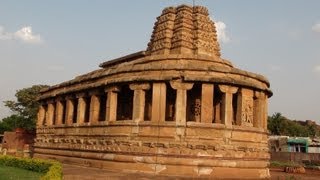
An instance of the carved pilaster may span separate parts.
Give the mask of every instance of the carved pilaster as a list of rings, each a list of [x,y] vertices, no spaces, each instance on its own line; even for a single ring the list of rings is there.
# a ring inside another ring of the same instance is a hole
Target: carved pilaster
[[[62,104],[63,99],[61,98],[57,98],[56,103],[56,125],[61,125],[64,117],[63,118],[63,114],[64,108],[67,108],[63,106],[63,102]]]
[[[107,104],[106,106],[107,108],[106,112],[107,120],[111,122],[112,121],[116,121],[117,111],[117,98],[119,91],[120,93],[120,88],[118,87],[109,87],[105,89],[105,93],[106,92],[108,93]]]
[[[97,90],[96,91],[92,91],[88,94],[91,96],[90,105],[90,122],[91,124],[95,124],[98,123],[99,119],[100,107],[100,100],[99,96],[101,95],[101,92]]]
[[[74,101],[75,97],[73,96],[67,96],[66,99],[66,115],[65,119],[66,125],[72,125],[73,123],[74,109],[75,109],[73,101]]]
[[[85,115],[87,103],[86,105],[85,97],[88,95],[85,93],[80,93],[75,96],[78,98],[77,118],[77,123],[79,124],[83,124],[85,120]]]
[[[227,127],[231,127],[232,126],[233,112],[233,106],[232,108],[233,100],[233,94],[235,94],[239,88],[225,85],[219,85],[219,88],[222,93],[223,93],[222,100],[222,123],[226,125]]]
[[[150,89],[150,85],[147,83],[143,83],[145,84],[131,84],[130,87],[131,90],[134,90],[133,111],[133,117],[132,115],[134,121],[139,122],[144,120],[145,101],[145,90],[146,90]]]
[[[267,105],[268,98],[266,94],[264,92],[256,91],[254,94],[254,127],[260,128],[267,129],[267,114],[268,103]]]
[[[201,101],[201,123],[212,123],[213,117],[213,109],[214,91],[214,85],[212,84],[202,84]]]
[[[37,125],[39,127],[43,126],[45,119],[46,114],[46,110],[45,105],[40,105],[39,108],[38,112]]]
[[[252,127],[254,122],[253,121],[253,109],[254,105],[253,98],[253,90],[248,89],[244,88],[241,88],[239,92],[237,106],[238,110],[237,111],[236,120],[236,124],[240,126],[250,126]]]
[[[151,121],[154,122],[165,122],[165,118],[166,102],[166,84],[164,83],[153,83],[152,102],[152,110]]]
[[[175,109],[176,119],[176,124],[179,125],[186,125],[186,115],[187,97],[187,90],[189,90],[193,87],[193,83],[185,83],[178,81],[171,81],[170,84],[173,89],[177,90],[176,103]]]
[[[47,117],[46,122],[47,124],[46,125],[50,126],[54,124],[54,112],[55,114],[54,110],[55,112],[54,102],[55,101],[52,100],[48,101]]]
[[[263,117],[262,122],[263,120],[263,127],[266,131],[268,128],[267,128],[268,112],[268,97],[265,93],[263,96],[264,96],[263,99],[263,105],[264,105],[262,117]]]

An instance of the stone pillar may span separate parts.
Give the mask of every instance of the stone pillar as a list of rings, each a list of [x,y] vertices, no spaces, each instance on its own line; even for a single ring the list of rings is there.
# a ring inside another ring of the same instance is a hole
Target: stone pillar
[[[152,110],[151,121],[154,122],[165,122],[165,117],[166,111],[165,113],[166,107],[166,84],[164,83],[153,83],[152,102]]]
[[[90,118],[89,118],[90,120],[90,124],[97,124],[99,120],[100,106],[100,97],[99,99],[100,94],[102,93],[97,90],[96,90],[94,91],[89,92],[90,97],[91,95],[90,106],[90,116],[89,114]]]
[[[39,108],[38,112],[37,125],[39,127],[43,126],[45,119],[46,114],[46,110],[44,106],[45,105],[40,105]]]
[[[247,126],[252,127],[253,125],[253,109],[254,105],[253,98],[253,90],[248,89],[244,88],[241,88],[239,92],[237,104],[237,110],[236,121],[236,125],[243,126]]]
[[[44,124],[46,127],[48,124],[50,114],[49,116],[48,105],[48,103],[47,105],[47,109],[45,113]]]
[[[254,116],[253,126],[259,128],[263,128],[264,126],[263,122],[264,116],[263,118],[264,107],[264,103],[263,105],[264,100],[264,96],[263,92],[256,91],[254,94],[254,114],[253,112]]]
[[[254,105],[255,109],[254,114],[254,127],[262,128],[266,130],[267,130],[268,109],[268,96],[263,92],[256,91],[255,94],[255,101]]]
[[[108,93],[107,98],[107,102],[106,106],[107,110],[106,111],[106,118],[109,122],[116,121],[117,115],[117,98],[119,91],[120,93],[120,88],[118,87],[109,87],[105,89],[106,90],[104,91]]]
[[[150,89],[150,85],[148,83],[144,83],[142,84],[131,84],[130,87],[131,90],[134,90],[133,107],[133,114],[132,116],[134,121],[139,122],[144,120],[145,101],[145,90],[146,90]]]
[[[74,97],[72,96],[67,96],[66,99],[66,111],[65,124],[68,125],[72,125],[73,123],[74,108],[74,104],[73,103]]]
[[[263,94],[263,106],[264,104],[263,113],[263,120],[262,118],[263,123],[263,127],[266,131],[268,128],[267,128],[268,112],[268,96],[265,94]]]
[[[54,112],[55,108],[54,105],[54,101],[52,100],[48,102],[48,107],[47,114],[48,112],[47,118],[48,116],[47,121],[47,125],[50,126],[54,124]]]
[[[56,115],[55,114],[56,122],[55,120],[56,124],[57,125],[61,125],[64,117],[63,116],[63,112],[65,107],[63,107],[62,100],[63,100],[62,98],[58,98],[56,102],[56,113],[55,111]]]
[[[178,81],[171,81],[170,84],[173,89],[177,90],[176,102],[175,111],[176,118],[175,120],[177,125],[186,125],[186,118],[187,94],[187,90],[189,90],[193,87],[193,83],[185,83]]]
[[[222,118],[221,118],[223,125],[224,123],[227,127],[231,127],[232,126],[233,112],[233,105],[232,107],[233,101],[233,94],[235,94],[239,88],[225,85],[219,85],[219,88],[222,93],[223,93],[222,102]]]
[[[75,96],[78,98],[77,118],[77,124],[84,124],[85,119],[86,107],[87,105],[85,99],[84,99],[86,95],[86,93],[80,93]]]
[[[212,123],[213,117],[213,110],[214,86],[213,84],[202,84],[201,104],[201,123]]]

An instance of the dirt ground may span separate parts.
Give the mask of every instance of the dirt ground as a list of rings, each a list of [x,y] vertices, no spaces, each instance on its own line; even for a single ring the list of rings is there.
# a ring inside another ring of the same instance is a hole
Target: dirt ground
[[[142,180],[146,180],[150,179],[154,180],[168,180],[191,179],[209,179],[207,178],[192,177],[170,176],[171,177],[165,176],[155,176],[148,174],[139,174],[125,173],[121,173],[110,171],[95,168],[75,166],[76,165],[68,165],[64,164],[63,167],[64,180],[125,180],[129,179]],[[271,176],[271,180],[320,180],[320,170],[306,170],[306,174],[292,174],[283,172],[281,169],[271,169],[270,172]]]
[[[309,170],[307,169],[305,174],[296,174],[286,173],[281,169],[270,169],[271,179],[272,180],[319,180],[320,178],[320,171],[318,170]]]

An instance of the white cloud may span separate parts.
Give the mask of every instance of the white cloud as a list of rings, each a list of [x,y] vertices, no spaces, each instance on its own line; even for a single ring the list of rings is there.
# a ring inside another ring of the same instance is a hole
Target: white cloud
[[[218,41],[222,43],[226,43],[230,42],[230,38],[227,33],[226,30],[227,27],[225,23],[221,21],[216,21],[215,23],[218,39]]]
[[[32,31],[32,27],[28,26],[27,27],[23,27],[23,28],[14,33],[14,37],[23,41],[23,42],[34,43],[41,43],[42,41],[40,35],[34,35]]]
[[[319,33],[320,33],[320,23],[317,23],[312,26],[312,31]]]
[[[17,31],[13,33],[11,32],[6,32],[4,28],[5,27],[0,26],[0,40],[16,40],[21,41],[25,43],[39,43],[43,42],[40,36],[40,35],[33,34],[32,29],[32,27],[30,26],[23,27]]]

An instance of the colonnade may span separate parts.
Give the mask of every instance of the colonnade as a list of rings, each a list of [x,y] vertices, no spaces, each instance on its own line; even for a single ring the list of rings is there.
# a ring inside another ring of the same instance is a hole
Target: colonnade
[[[134,102],[123,102],[119,104],[119,98],[123,96],[128,96],[129,92],[124,92],[123,86],[110,86],[64,96],[59,96],[42,102],[39,109],[37,127],[67,125],[65,126],[82,125],[91,125],[107,123],[123,120],[130,120],[136,122],[149,121],[157,123],[164,123],[167,121],[166,116],[166,110],[168,110],[167,94],[169,86],[175,91],[175,97],[174,108],[170,109],[175,112],[173,121],[178,125],[184,125],[190,120],[189,113],[190,96],[187,95],[195,87],[193,83],[177,81],[171,81],[168,83],[162,82],[129,84],[128,91],[133,91],[133,97],[123,98]],[[218,123],[223,124],[227,127],[232,127],[233,125],[244,126],[249,126],[266,129],[267,123],[267,103],[268,97],[264,92],[246,88],[232,86],[207,83],[198,83],[200,91],[198,100],[191,96],[197,104],[194,121],[200,123]],[[146,112],[147,108],[147,101],[151,103],[150,113]],[[151,99],[146,98],[146,93],[151,93]],[[145,117],[149,113],[150,119]],[[127,115],[122,117],[122,113]],[[132,103],[132,107],[128,104]]]

